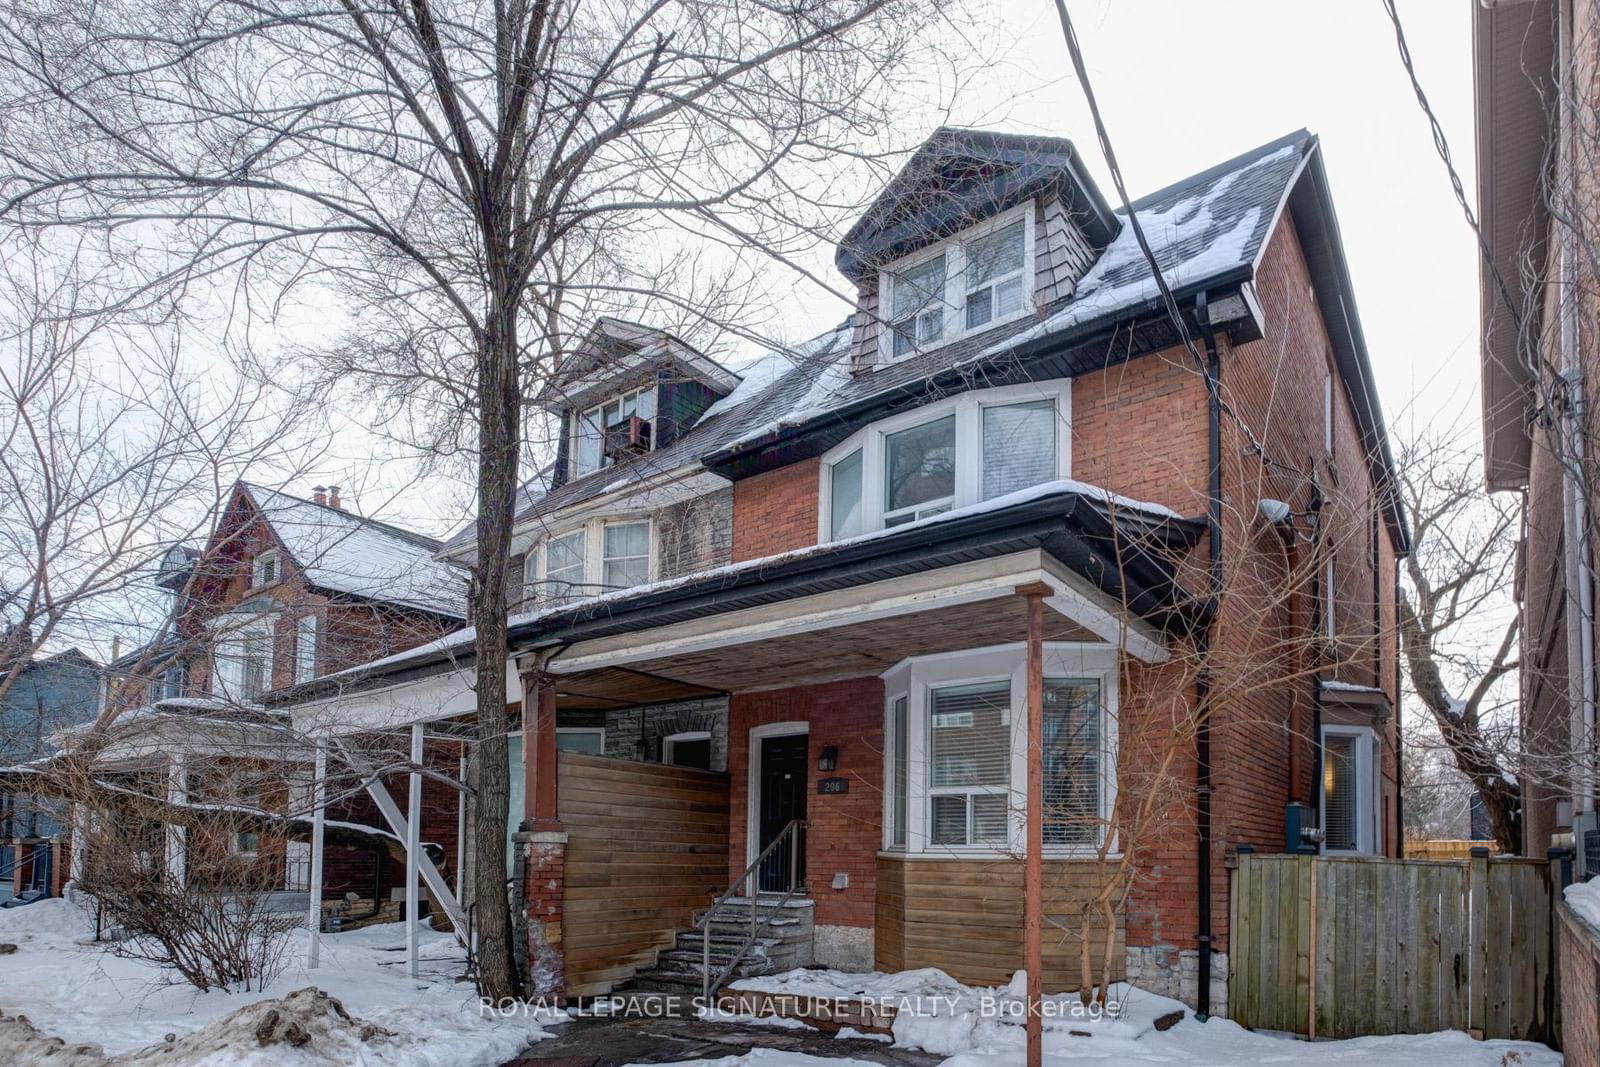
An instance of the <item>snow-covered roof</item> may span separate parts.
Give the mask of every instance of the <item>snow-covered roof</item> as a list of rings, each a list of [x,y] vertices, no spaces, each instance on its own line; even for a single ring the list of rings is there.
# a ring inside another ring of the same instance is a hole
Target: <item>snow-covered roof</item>
[[[464,571],[435,557],[441,546],[437,540],[337,508],[319,504],[247,482],[242,487],[311,585],[326,590],[419,609],[454,618],[464,618],[467,587]]]

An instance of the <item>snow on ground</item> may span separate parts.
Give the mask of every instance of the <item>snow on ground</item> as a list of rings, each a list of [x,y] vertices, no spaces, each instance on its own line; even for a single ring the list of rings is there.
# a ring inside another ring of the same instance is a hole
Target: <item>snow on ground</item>
[[[199,992],[151,963],[115,957],[107,945],[93,943],[93,917],[66,899],[49,899],[22,908],[0,911],[0,941],[19,946],[0,963],[0,1013],[25,1015],[37,1029],[73,1044],[93,1042],[111,1054],[134,1052],[212,1026],[219,1051],[179,1059],[161,1055],[158,1062],[233,1067],[249,1064],[364,1065],[392,1067],[491,1067],[512,1058],[531,1042],[550,1035],[540,1024],[563,1021],[565,1017],[480,1017],[478,998],[471,984],[455,980],[465,970],[461,952],[450,935],[423,928],[420,932],[421,975],[413,980],[405,974],[404,923],[386,924],[323,937],[321,968],[303,969],[304,931],[292,931],[286,953],[287,966],[265,992]],[[223,1023],[223,1017],[257,1002],[280,999],[312,986],[336,998],[354,1019],[348,1026],[320,1003],[305,1018],[318,1020],[313,1042],[296,1049],[233,1041],[241,1031],[251,1035],[265,1009]],[[354,1045],[352,1035],[369,1026],[393,1032]]]
[[[1600,878],[1585,882],[1572,884],[1564,889],[1564,899],[1577,915],[1595,930],[1600,931]]]
[[[1509,1041],[1475,1041],[1461,1031],[1311,1042],[1284,1035],[1252,1032],[1224,1019],[1197,1022],[1179,1002],[1120,983],[1111,987],[1108,999],[1116,1011],[1086,1013],[1075,994],[1046,996],[1043,1025],[1046,1063],[1091,1060],[1099,1067],[1249,1067],[1292,1063],[1296,1067],[1331,1067],[1370,1063],[1396,1067],[1560,1067],[1562,1056],[1541,1044]],[[1022,1008],[1025,985],[1020,971],[1008,986],[992,988],[963,986],[941,970],[930,968],[893,974],[803,970],[739,981],[734,988],[803,997],[865,999],[895,1006],[894,1042],[897,1047],[920,1049],[948,1057],[942,1067],[1008,1067],[1022,1061],[1025,1045]],[[716,1065],[789,1063],[753,1055],[702,1062]],[[1174,1012],[1183,1012],[1183,1020],[1166,1031],[1157,1031],[1155,1021]]]

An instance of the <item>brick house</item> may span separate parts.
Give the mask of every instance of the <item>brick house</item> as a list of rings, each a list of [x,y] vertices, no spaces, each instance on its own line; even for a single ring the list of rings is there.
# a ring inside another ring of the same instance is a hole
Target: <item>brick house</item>
[[[310,500],[241,481],[234,486],[204,549],[177,548],[167,553],[155,581],[173,595],[167,635],[120,657],[107,668],[102,700],[121,708],[99,762],[109,774],[137,777],[148,794],[176,802],[229,803],[304,816],[309,807],[310,756],[305,738],[261,703],[266,693],[437,639],[462,627],[466,581],[454,568],[435,559],[440,542],[349,511],[338,490],[318,487]],[[308,843],[273,835],[205,828],[150,827],[151,846],[175,876],[226,883],[244,879],[303,892],[310,872]],[[323,860],[323,889],[337,898],[348,892],[383,903],[402,878],[402,865],[381,847],[330,846]],[[454,856],[460,801],[456,791],[431,781],[425,808],[426,838]],[[332,818],[381,827],[378,813],[353,774],[334,784]],[[439,753],[453,770],[458,757]]]
[[[847,969],[941,967],[962,980],[1003,983],[1021,963],[1023,781],[1032,751],[1044,763],[1045,908],[1068,926],[1126,855],[1132,878],[1114,910],[1110,974],[1225,1012],[1228,858],[1236,846],[1397,855],[1400,839],[1396,569],[1408,538],[1316,137],[1301,130],[1144,197],[1135,206],[1182,316],[1170,319],[1124,215],[1108,206],[1065,139],[940,129],[842,240],[836,262],[859,296],[851,318],[808,342],[732,371],[661,331],[603,319],[544,399],[563,427],[552,478],[521,503],[514,544],[525,585],[512,620],[506,696],[525,724],[513,760],[514,875],[523,881],[529,970],[536,990],[596,994],[641,977],[697,981],[696,911],[746,877],[760,887],[757,908],[805,916],[804,959]],[[295,715],[342,718],[351,730],[413,714],[441,722],[469,708],[476,670],[467,633],[282,694]],[[1077,987],[1078,935],[1053,928],[1045,943],[1045,987]],[[1040,681],[1044,736],[1027,737],[1027,689]],[[444,552],[465,561],[472,547],[466,530]],[[791,952],[775,924],[763,951]]]

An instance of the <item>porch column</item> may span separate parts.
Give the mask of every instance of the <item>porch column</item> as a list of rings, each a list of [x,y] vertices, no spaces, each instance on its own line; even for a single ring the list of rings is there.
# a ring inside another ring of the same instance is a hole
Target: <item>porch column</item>
[[[556,741],[556,698],[554,678],[543,669],[549,656],[543,653],[531,663],[520,664],[523,690],[523,738],[524,804],[519,832],[515,836],[522,897],[521,922],[525,930],[526,962],[526,987],[530,997],[558,997],[564,992],[564,907],[566,834],[558,816],[558,757]]]
[[[423,725],[419,722],[411,726],[409,787],[405,857],[405,907],[407,970],[411,977],[418,976],[418,944],[419,894],[418,890],[419,872],[421,801],[421,776],[418,771],[423,757]]]
[[[1043,680],[1043,602],[1053,589],[1041,582],[1017,587],[1017,593],[1027,599],[1028,631],[1026,665],[1028,697],[1026,745],[1026,845],[1024,901],[1027,1066],[1040,1067],[1042,1056],[1041,980],[1042,968],[1042,832],[1043,810],[1042,796]]]
[[[186,827],[168,822],[165,843],[166,874],[180,887],[186,885]],[[170,805],[178,806],[188,803],[187,779],[185,761],[181,754],[173,753],[169,758],[167,789],[167,800]]]
[[[305,965],[309,970],[319,966],[322,905],[327,750],[325,744],[318,740],[313,766],[312,801],[312,830],[310,846],[309,902],[308,911],[308,936]]]

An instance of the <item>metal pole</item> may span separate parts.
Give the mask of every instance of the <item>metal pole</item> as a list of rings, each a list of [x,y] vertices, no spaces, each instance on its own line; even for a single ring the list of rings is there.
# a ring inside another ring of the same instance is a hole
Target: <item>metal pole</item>
[[[409,782],[406,852],[405,912],[407,964],[409,976],[418,976],[418,943],[419,895],[418,891],[421,805],[421,777],[417,770],[421,763],[423,746],[423,727],[420,722],[412,725]]]
[[[308,918],[308,939],[305,964],[308,969],[319,967],[324,849],[324,834],[326,791],[326,746],[319,741],[316,747],[313,776],[312,801],[313,805]]]
[[[1027,672],[1028,694],[1026,747],[1026,842],[1024,920],[1025,942],[1027,1067],[1040,1067],[1042,1059],[1042,837],[1043,807],[1042,797],[1043,679],[1043,599],[1051,590],[1036,584],[1018,589],[1027,597],[1028,613]]]

